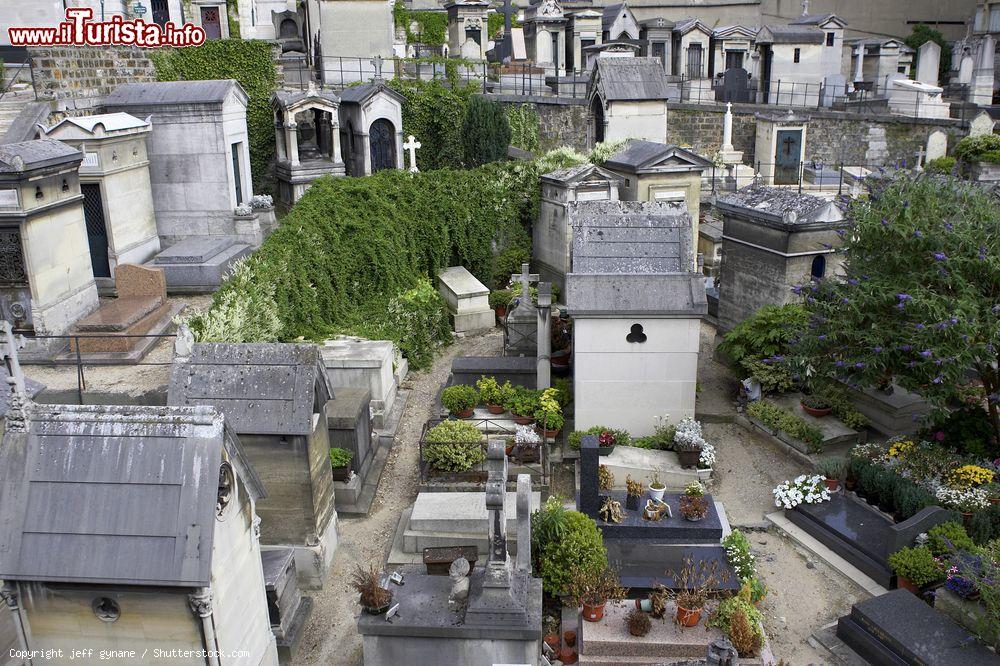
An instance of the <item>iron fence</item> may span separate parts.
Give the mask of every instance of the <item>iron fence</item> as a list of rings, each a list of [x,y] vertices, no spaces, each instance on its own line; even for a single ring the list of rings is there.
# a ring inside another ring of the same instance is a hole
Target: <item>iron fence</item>
[[[0,61],[0,73],[2,73],[2,80],[0,80],[0,101],[19,84],[25,84],[29,86],[33,99],[37,101],[37,92],[35,89],[33,66],[30,55],[25,55],[21,60],[13,62],[8,62]]]
[[[503,439],[510,464],[508,468],[508,482],[515,482],[519,473],[529,473],[542,485],[548,485],[550,464],[547,438],[541,435],[538,444],[515,444],[516,430],[505,423],[492,419],[471,418],[462,420],[473,425],[483,434],[479,443],[465,442],[427,442],[427,434],[433,428],[449,419],[429,419],[423,426],[419,443],[420,455],[419,459],[421,482],[484,484],[487,480],[486,459],[487,447],[490,440]],[[464,470],[456,471],[435,468],[431,459],[435,456],[430,453],[433,448],[441,446],[480,447],[482,459]]]

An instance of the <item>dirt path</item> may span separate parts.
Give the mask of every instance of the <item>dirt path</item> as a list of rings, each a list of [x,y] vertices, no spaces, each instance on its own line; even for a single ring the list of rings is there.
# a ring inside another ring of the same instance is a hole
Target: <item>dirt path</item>
[[[459,339],[438,357],[429,371],[411,374],[403,387],[410,389],[407,405],[370,512],[366,518],[340,519],[338,527],[340,541],[331,570],[323,590],[307,592],[313,596],[315,605],[295,663],[305,665],[362,664],[361,640],[356,630],[356,621],[360,612],[355,592],[348,587],[349,575],[356,563],[381,562],[385,560],[401,512],[414,502],[419,480],[417,460],[419,451],[418,442],[422,426],[431,416],[436,394],[449,375],[452,359],[458,356],[479,356],[500,355],[503,337],[497,329],[486,335]]]
[[[762,606],[767,631],[774,655],[790,666],[829,663],[822,653],[808,644],[808,637],[816,630],[848,612],[852,604],[861,599],[861,592],[839,574],[799,553],[791,542],[776,534],[758,531],[746,531],[758,561],[758,572],[770,591]],[[776,510],[771,491],[777,484],[805,472],[804,468],[761,439],[733,424],[704,424],[706,437],[717,446],[716,484],[712,494],[723,503],[731,526],[762,527],[766,515]]]

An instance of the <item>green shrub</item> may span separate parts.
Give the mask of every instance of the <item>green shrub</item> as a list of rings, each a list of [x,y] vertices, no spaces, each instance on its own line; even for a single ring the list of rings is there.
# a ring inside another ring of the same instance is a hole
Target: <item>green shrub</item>
[[[951,174],[954,170],[957,163],[956,158],[946,156],[930,160],[926,164],[926,171],[930,173],[943,174]]]
[[[331,447],[329,452],[331,465],[334,468],[346,467],[350,463],[354,456],[353,452],[339,447]]]
[[[443,406],[453,414],[456,414],[473,408],[479,403],[479,395],[476,389],[470,386],[458,384],[445,388],[442,392],[441,401]]]
[[[742,366],[745,371],[750,372],[744,361],[757,361],[787,353],[791,341],[807,326],[807,316],[803,306],[796,304],[768,305],[761,308],[726,334],[719,348],[736,364]]]
[[[477,427],[468,421],[446,420],[428,430],[424,438],[423,459],[435,469],[447,472],[464,472],[483,462],[486,454],[482,441],[482,434]]]
[[[499,289],[491,292],[489,298],[489,304],[491,308],[495,309],[499,307],[508,307],[513,299],[513,292],[509,289]]]
[[[552,386],[557,392],[557,399],[560,405],[564,409],[573,401],[573,394],[570,382],[567,378],[561,377],[553,378]]]
[[[888,561],[891,567],[896,574],[904,577],[917,586],[922,586],[941,579],[944,577],[940,564],[936,561],[929,548],[922,546],[911,548],[904,548],[890,555]]]
[[[708,620],[707,625],[720,628],[727,636],[731,636],[733,615],[741,613],[747,618],[755,638],[758,642],[758,647],[763,641],[764,636],[762,627],[763,617],[760,611],[744,599],[738,596],[733,596],[721,602],[715,614]]]
[[[582,438],[587,435],[598,435],[606,431],[612,433],[616,445],[627,446],[632,445],[632,440],[628,432],[623,429],[617,429],[602,425],[598,425],[583,431],[575,431],[569,434],[568,439],[569,446],[575,450],[579,450],[582,442]]]
[[[503,405],[515,391],[509,381],[500,386],[495,377],[491,376],[481,376],[476,383],[476,387],[479,392],[479,397],[486,405]]]
[[[532,417],[538,408],[541,395],[541,391],[532,390],[521,386],[515,386],[514,391],[509,403],[505,405],[509,411],[520,416],[527,417]]]
[[[532,104],[511,104],[506,107],[505,111],[511,134],[510,144],[523,150],[535,153],[539,148],[539,117]],[[502,15],[497,14],[500,18],[502,23]]]
[[[818,428],[809,424],[800,417],[766,400],[760,400],[752,403],[747,407],[747,414],[769,427],[783,432],[790,437],[806,442],[812,449],[821,449],[823,437],[822,431]]]
[[[762,360],[745,358],[740,366],[754,380],[760,383],[762,392],[767,394],[774,393],[783,393],[789,391],[794,385],[792,374],[786,365],[778,363],[768,363]]]
[[[522,264],[530,262],[531,258],[530,244],[526,240],[525,244],[516,246],[503,250],[496,255],[494,259],[490,283],[494,289],[507,294],[506,306],[515,296],[519,295],[520,291],[506,288],[510,281],[512,275],[521,273]],[[491,292],[491,307],[495,307],[493,297]]]
[[[727,560],[741,582],[747,582],[756,576],[756,558],[752,553],[749,541],[743,532],[735,528],[731,533],[724,538],[721,543],[727,554]]]
[[[262,40],[220,39],[207,41],[203,45],[174,49],[152,49],[148,51],[155,68],[158,81],[236,79],[248,94],[247,123],[251,169],[255,190],[259,193],[265,191],[264,180],[275,151],[274,113],[271,104],[271,98],[277,86],[277,74],[270,43]]]
[[[473,96],[469,101],[465,113],[462,130],[464,153],[464,166],[473,167],[496,161],[506,160],[508,147],[510,143],[511,132],[504,109],[500,103],[488,100],[480,96]]]
[[[481,91],[481,87],[454,80],[450,81],[434,80],[405,80],[396,77],[387,84],[405,97],[402,110],[404,134],[413,134],[421,143],[422,147],[418,160],[421,171],[449,168],[462,168],[464,160],[463,128],[467,109],[472,98]]]
[[[983,162],[1000,163],[1000,134],[989,134],[976,137],[966,136],[956,145],[955,152],[956,156],[966,162]]]
[[[537,553],[536,572],[543,582],[543,589],[552,596],[565,592],[571,580],[571,574],[574,567],[590,571],[596,571],[607,566],[607,557],[601,533],[595,521],[581,513],[553,506],[560,504],[551,498],[542,509],[532,514],[532,534],[533,552]]]
[[[941,433],[942,441],[948,447],[958,452],[985,458],[994,459],[1000,456],[1000,449],[992,441],[994,436],[988,413],[978,405],[971,405],[952,411],[944,419],[939,419],[931,429],[935,433]]]
[[[927,545],[933,555],[937,557],[946,556],[955,550],[970,551],[976,546],[961,523],[950,521],[934,526],[928,530],[928,540]]]

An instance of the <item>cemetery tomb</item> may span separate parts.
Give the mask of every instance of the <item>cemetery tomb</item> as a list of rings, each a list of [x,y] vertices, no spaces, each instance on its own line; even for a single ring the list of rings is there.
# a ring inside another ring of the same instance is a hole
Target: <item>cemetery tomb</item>
[[[659,58],[631,57],[599,57],[596,61],[588,88],[587,99],[593,118],[592,137],[594,142],[634,139],[662,142],[666,141],[668,84],[662,63]]]
[[[376,341],[347,336],[340,336],[324,342],[320,347],[320,354],[331,386],[335,389],[343,387],[369,390],[371,394],[371,406],[373,422],[376,429],[394,431],[403,410],[406,393],[398,388],[408,372],[407,361],[391,341]]]
[[[694,415],[697,362],[700,340],[700,318],[707,310],[703,277],[694,272],[692,223],[688,213],[678,206],[659,202],[588,202],[571,204],[570,218],[573,224],[573,272],[567,276],[566,308],[574,319],[573,363],[574,373],[575,429],[584,430],[595,425],[625,428],[636,437],[653,433],[656,414],[669,413],[672,422]]]
[[[943,89],[935,85],[904,79],[896,79],[889,82],[889,108],[891,112],[901,115],[918,118],[936,118],[945,119],[950,118],[950,104],[942,100]]]
[[[805,161],[806,149],[807,117],[794,114],[790,108],[787,113],[756,113],[756,136],[754,156],[758,171],[765,185],[777,185],[798,184],[800,176],[800,166]]]
[[[252,252],[253,248],[250,244],[243,242],[236,236],[221,236],[217,237],[194,237],[183,240],[157,254],[152,261],[145,263],[147,267],[162,270],[165,275],[167,293],[212,293],[220,287],[234,262]]]
[[[277,550],[263,551],[261,555],[269,618],[276,641],[279,658],[285,663],[295,658],[302,636],[303,630],[311,615],[313,606],[313,598],[306,596],[302,596],[298,588],[294,554],[290,548]]]
[[[520,292],[508,312],[506,320],[505,355],[535,357],[538,353],[539,346],[538,329],[538,309],[534,303],[530,291],[530,284],[539,280],[540,275],[530,273],[529,265],[524,263],[520,274],[510,276],[513,284],[520,287]]]
[[[816,504],[802,504],[784,512],[787,518],[884,587],[891,587],[895,578],[888,564],[889,555],[912,544],[917,535],[936,525],[950,520],[953,514],[937,506],[927,507],[908,520],[898,523],[868,504],[848,493],[833,493],[829,501]]]
[[[340,143],[347,176],[363,176],[385,169],[403,169],[402,105],[404,98],[402,94],[387,86],[380,77],[372,82],[344,89],[340,95]]]
[[[834,166],[813,162],[803,165],[803,176],[805,181],[813,185],[838,187],[842,185],[842,177],[840,171]]]
[[[523,28],[528,60],[533,61],[534,65],[544,70],[546,76],[562,77],[566,75],[565,46],[567,19],[560,4],[555,0],[544,0],[534,5],[528,5],[524,12]]]
[[[464,58],[475,60],[485,60],[489,40],[487,14],[489,3],[484,0],[456,0],[445,4],[444,8],[448,15],[447,38],[451,52]]]
[[[463,266],[453,266],[439,272],[439,291],[447,303],[455,333],[461,333],[494,328],[496,321],[494,312],[489,305],[489,289],[484,285]]]
[[[347,480],[334,479],[334,489],[337,512],[341,515],[366,515],[372,503],[388,454],[389,446],[380,446],[381,437],[373,432],[370,405],[370,391],[366,389],[336,388],[336,398],[326,403],[326,416],[330,445],[350,451],[353,455],[349,468],[351,472]]]
[[[195,343],[185,349],[178,347],[172,367],[168,398],[169,405],[209,405],[226,414],[228,423],[239,436],[249,460],[267,484],[270,496],[256,505],[262,520],[261,541],[265,550],[293,549],[300,583],[307,588],[321,588],[337,545],[337,525],[326,415],[327,402],[335,398],[320,361],[318,346],[307,344],[255,343]]]
[[[906,590],[894,590],[883,595],[854,604],[849,615],[840,618],[837,627],[837,636],[867,662],[875,664],[898,664],[936,666],[953,666],[957,664],[973,664],[984,666],[1000,663],[1000,658],[953,621]]]
[[[82,354],[97,355],[94,360],[102,358],[114,358],[138,361],[160,340],[155,337],[131,337],[136,336],[163,334],[172,324],[172,319],[182,308],[183,304],[171,304],[167,301],[165,277],[162,270],[135,265],[122,264],[115,267],[115,281],[118,297],[104,304],[95,312],[77,322],[73,332],[85,336],[71,340],[69,354],[64,356],[63,360],[74,357],[78,348]]]
[[[340,98],[331,91],[317,89],[311,79],[306,90],[294,91],[276,91],[272,98],[272,105],[275,116],[276,158],[276,175],[279,193],[278,202],[286,212],[301,197],[314,181],[325,175],[340,176],[346,175],[341,153],[341,134],[339,126],[339,115]]]

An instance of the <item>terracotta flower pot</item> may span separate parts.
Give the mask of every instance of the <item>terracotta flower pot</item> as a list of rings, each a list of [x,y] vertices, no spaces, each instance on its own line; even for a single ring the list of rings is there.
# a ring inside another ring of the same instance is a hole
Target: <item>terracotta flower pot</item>
[[[507,306],[499,306],[494,309],[497,318],[502,320],[506,317],[507,313]]]
[[[826,416],[832,412],[832,407],[818,408],[810,407],[802,403],[800,403],[803,410],[808,414],[814,417],[820,418]]]
[[[701,608],[695,609],[686,609],[679,605],[678,604],[676,614],[677,620],[682,626],[689,627],[697,626],[701,618],[702,610]]]
[[[467,419],[473,416],[474,412],[474,408],[470,408],[459,412],[451,412],[451,414],[457,418],[462,419]]]
[[[570,350],[558,350],[560,351],[553,352],[550,357],[550,363],[554,366],[565,367],[569,365],[571,356]]]
[[[577,636],[575,631],[569,630],[563,633],[563,640],[565,645],[572,648],[576,646],[576,640]]]
[[[511,455],[516,445],[515,443],[510,443],[505,446],[505,452],[508,457]]]
[[[332,467],[332,477],[334,481],[346,482],[349,480],[351,469],[350,464],[342,467]]]
[[[839,490],[840,484],[838,479],[824,479],[824,483],[827,489],[831,492],[835,492]]]
[[[534,421],[533,417],[519,415],[515,413],[512,413],[513,419],[516,424],[521,425],[531,425]]]
[[[561,429],[556,429],[546,430],[536,426],[537,432],[545,438],[554,438],[557,436]]]
[[[908,590],[909,591],[918,596],[920,592],[920,587],[915,584],[904,576],[897,575],[897,587]]]
[[[699,463],[701,451],[677,451],[680,466],[686,468],[697,467]]]
[[[599,604],[584,604],[582,612],[583,620],[591,622],[599,622],[604,616],[604,611],[606,602],[602,602]]]
[[[560,639],[558,635],[553,634],[549,634],[544,637],[544,641],[553,651],[558,653],[560,646]]]
[[[501,414],[505,412],[505,408],[501,405],[491,404],[487,404],[488,411],[492,414]]]
[[[558,653],[559,659],[563,664],[576,664],[578,661],[578,656],[575,650],[570,647],[565,647]]]

